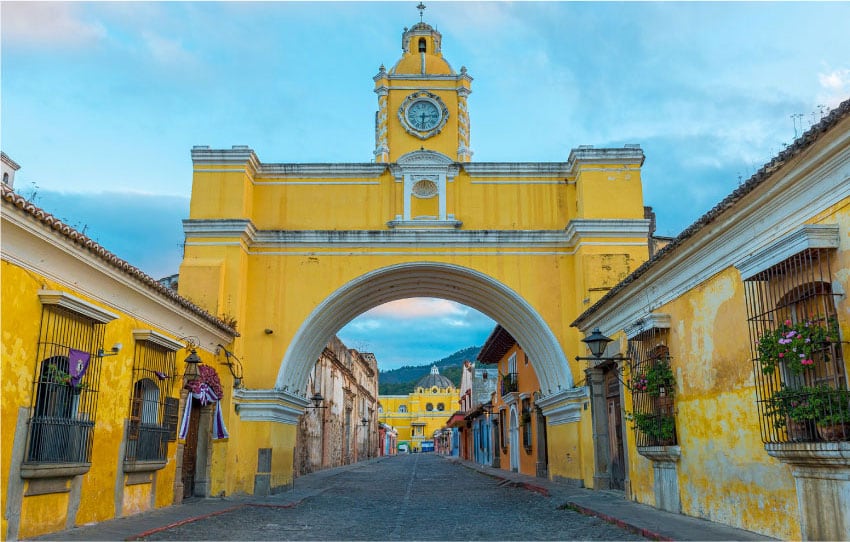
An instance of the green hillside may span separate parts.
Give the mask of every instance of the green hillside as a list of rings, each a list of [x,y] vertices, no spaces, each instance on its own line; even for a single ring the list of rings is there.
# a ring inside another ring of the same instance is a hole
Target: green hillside
[[[407,394],[413,391],[415,385],[418,380],[429,373],[432,366],[435,365],[440,369],[440,373],[450,379],[456,387],[460,385],[462,365],[464,360],[474,361],[480,350],[480,346],[471,346],[460,350],[440,360],[422,365],[414,366],[406,366],[387,371],[379,371],[379,395],[392,395]]]

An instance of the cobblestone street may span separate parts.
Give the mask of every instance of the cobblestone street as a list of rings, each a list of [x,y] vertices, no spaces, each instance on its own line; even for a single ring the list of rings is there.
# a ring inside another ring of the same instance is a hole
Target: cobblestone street
[[[358,466],[319,480],[296,479],[295,487],[300,490],[313,490],[310,496],[291,508],[250,505],[150,535],[145,540],[542,540],[642,540],[644,539],[597,518],[585,516],[567,509],[558,509],[552,500],[525,489],[501,485],[498,480],[445,460],[433,454],[414,454],[391,458]],[[314,483],[316,487],[304,488],[305,483]]]

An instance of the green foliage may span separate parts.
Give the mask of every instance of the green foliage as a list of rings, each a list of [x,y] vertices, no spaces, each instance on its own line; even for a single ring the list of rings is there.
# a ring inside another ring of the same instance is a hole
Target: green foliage
[[[643,413],[633,413],[632,418],[635,429],[640,431],[650,439],[658,443],[672,442],[675,435],[675,418],[671,415],[665,414]]]
[[[837,389],[824,385],[820,385],[813,387],[804,386],[799,388],[790,388],[784,385],[771,396],[767,403],[768,408],[767,413],[774,417],[774,427],[779,428],[784,427],[788,419],[794,422],[800,422],[813,421],[819,425],[832,425],[846,423],[850,423],[850,391]]]
[[[814,364],[814,354],[830,343],[838,340],[838,328],[837,321],[833,318],[828,321],[827,327],[811,321],[798,322],[794,324],[788,319],[775,330],[766,331],[759,339],[757,350],[762,372],[766,374],[772,374],[779,363],[783,363],[793,374],[800,374]]]
[[[424,376],[428,374],[434,364],[440,369],[440,373],[450,379],[457,388],[460,384],[463,361],[476,359],[480,350],[479,346],[471,346],[460,350],[438,361],[416,366],[407,366],[387,371],[379,371],[379,395],[405,395],[414,391],[415,384]]]
[[[654,397],[665,395],[669,396],[673,395],[675,387],[675,378],[669,361],[663,358],[652,361],[649,366],[645,371],[639,373],[632,378],[632,389],[639,392],[645,392]]]

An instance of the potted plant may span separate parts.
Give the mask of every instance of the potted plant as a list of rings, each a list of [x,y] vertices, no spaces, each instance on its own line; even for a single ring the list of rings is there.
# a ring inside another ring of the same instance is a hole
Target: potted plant
[[[667,357],[648,361],[649,367],[632,378],[632,390],[642,393],[646,393],[654,399],[655,411],[659,413],[672,414],[672,407],[675,384],[675,377]]]
[[[62,369],[54,363],[48,364],[46,373],[47,381],[70,388],[74,395],[78,395],[88,386],[82,381],[75,383],[73,378],[69,373]]]
[[[638,413],[634,413],[631,418],[634,423],[634,429],[638,430],[642,433],[655,445],[672,445],[675,441],[675,420],[672,414]]]
[[[794,323],[790,320],[785,320],[777,329],[765,331],[759,339],[757,350],[759,363],[764,374],[772,374],[778,365],[783,364],[792,374],[799,375],[814,365],[815,353],[821,351],[831,343],[838,341],[838,330],[837,321],[832,317],[825,326],[809,320]]]
[[[780,389],[773,393],[767,401],[767,415],[773,417],[775,429],[787,429],[790,440],[795,441],[810,440],[811,431],[810,424],[815,419],[809,389],[805,387],[801,388],[790,388],[783,384]]]
[[[832,388],[825,385],[819,385],[808,389],[809,395],[809,401],[811,405],[811,414],[817,427],[818,433],[823,440],[830,441],[850,440],[850,391]]]

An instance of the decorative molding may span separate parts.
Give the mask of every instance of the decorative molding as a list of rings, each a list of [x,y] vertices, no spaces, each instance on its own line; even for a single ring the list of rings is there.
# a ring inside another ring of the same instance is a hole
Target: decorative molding
[[[546,418],[547,422],[551,426],[577,422],[580,421],[584,402],[589,398],[589,389],[585,386],[578,388],[571,388],[546,395],[536,400],[535,405],[540,407],[541,411]]]
[[[472,177],[480,178],[493,177],[519,178],[526,177],[538,177],[543,179],[554,177],[558,180],[565,181],[569,173],[569,164],[565,162],[464,162],[461,167]]]
[[[738,262],[734,265],[741,273],[742,280],[747,280],[783,261],[795,255],[808,249],[833,248],[838,248],[840,240],[839,235],[839,226],[835,224],[805,224],[775,242]]]
[[[224,165],[228,164],[237,165],[245,165],[249,168],[249,172],[255,172],[259,170],[260,162],[257,156],[251,148],[247,146],[234,145],[231,149],[212,149],[208,146],[194,146],[191,151],[191,157],[194,165],[206,164],[215,165]]]
[[[635,338],[643,332],[653,329],[669,329],[671,326],[671,317],[669,314],[657,313],[651,313],[639,319],[633,324],[625,329],[626,337],[630,340]]]
[[[183,219],[183,229],[186,237],[211,237],[238,238],[243,242],[250,245],[254,243],[258,235],[258,231],[252,221],[247,219]]]
[[[276,163],[274,164],[260,164],[257,176],[263,178],[373,178],[378,177],[386,171],[388,165],[380,163]],[[261,178],[254,184],[262,184]]]
[[[678,462],[681,456],[681,449],[679,445],[675,445],[673,446],[641,446],[637,447],[638,453],[654,462]]]
[[[790,464],[795,467],[828,469],[841,468],[850,470],[850,442],[843,442],[782,443],[769,443],[764,445],[766,452],[772,457],[776,458],[781,462]],[[844,474],[850,479],[850,471]]]
[[[462,227],[462,222],[460,221],[448,219],[446,220],[432,219],[420,219],[400,220],[396,219],[387,222],[387,226],[392,229],[401,229],[406,228],[415,230],[416,229],[456,229]]]
[[[310,403],[307,399],[282,389],[251,389],[241,388],[233,391],[234,408],[242,421],[263,421],[296,425]]]
[[[54,290],[40,290],[37,295],[43,305],[56,305],[86,317],[99,323],[105,324],[118,318],[118,315],[69,294],[67,292]]]
[[[139,342],[142,341],[150,342],[172,351],[176,351],[185,347],[185,344],[172,339],[155,331],[147,329],[136,329],[132,332],[135,341]]]
[[[579,244],[581,238],[598,238],[617,237],[638,238],[649,239],[650,220],[644,219],[572,219],[565,229],[568,242],[572,247]]]
[[[645,159],[645,155],[639,145],[631,145],[627,144],[622,148],[601,148],[597,149],[590,145],[585,145],[572,149],[569,155],[567,163],[570,177],[575,175],[580,165],[587,164],[625,164],[641,166]]]

